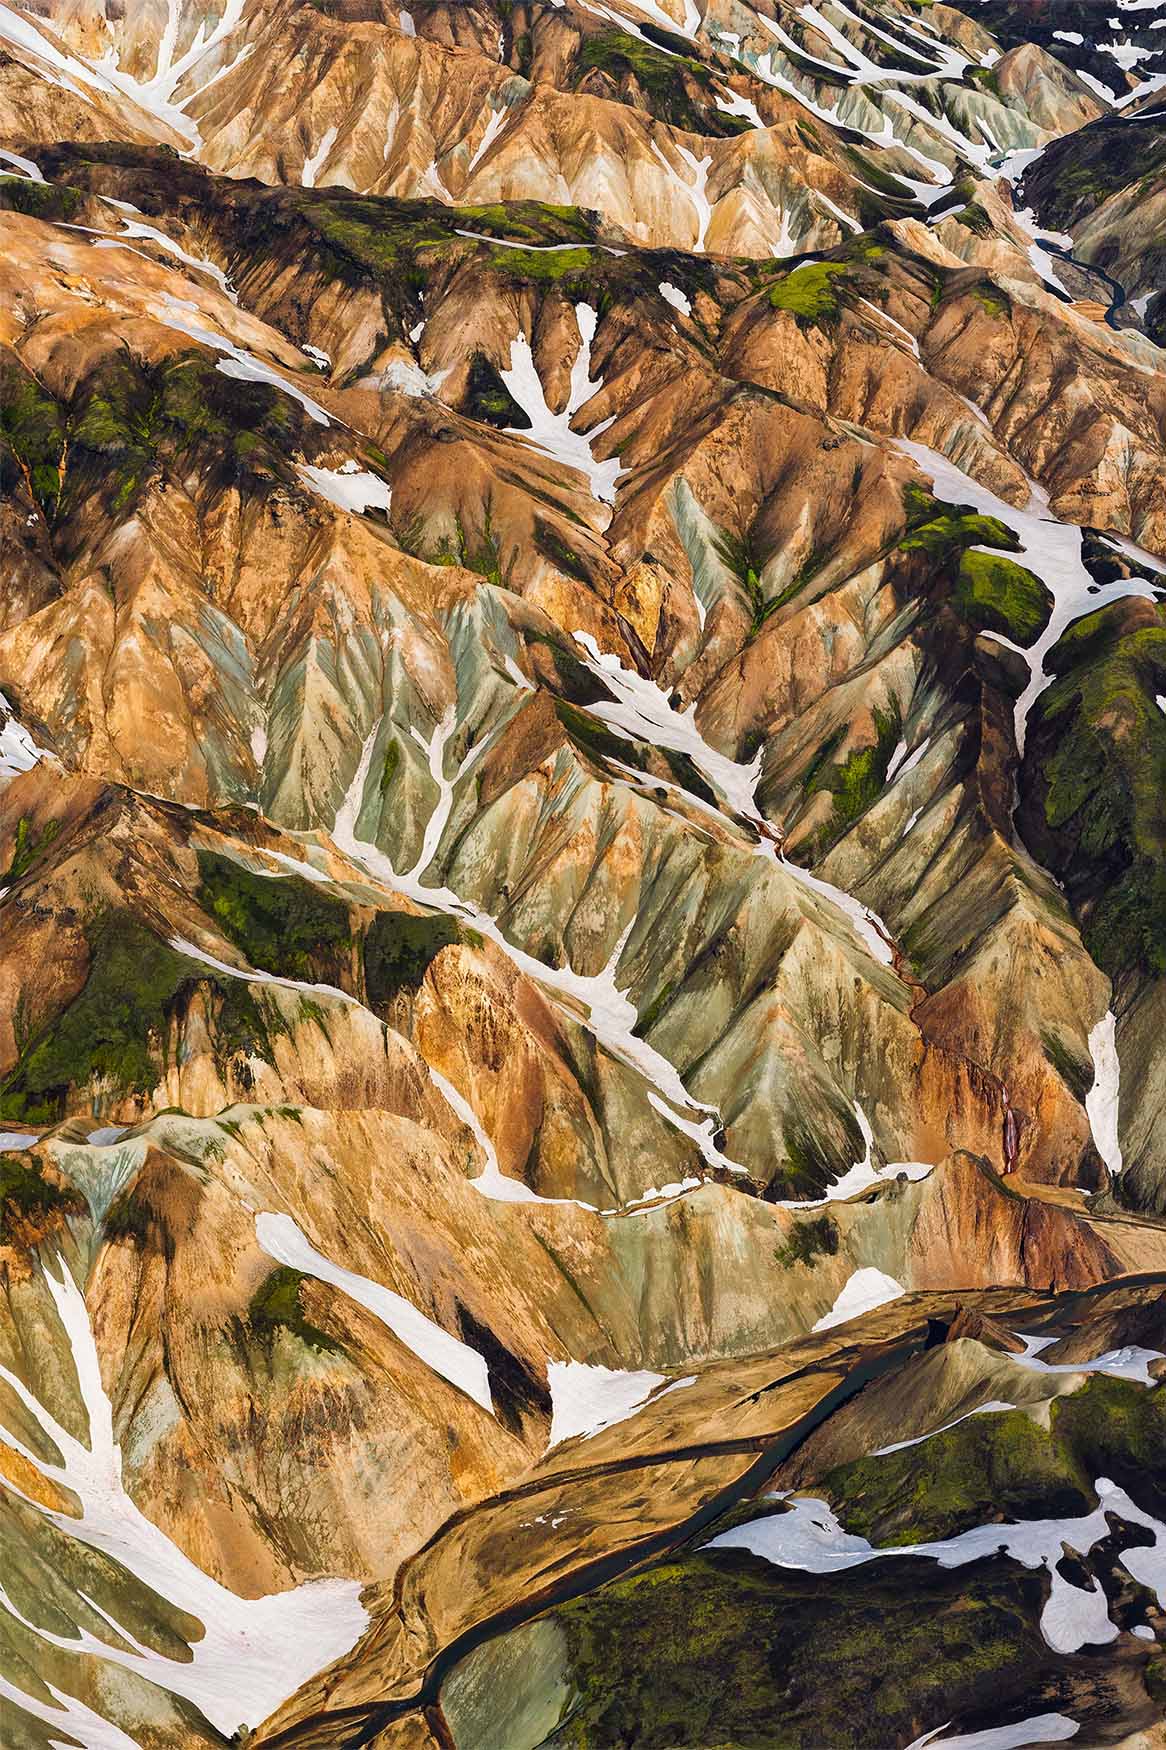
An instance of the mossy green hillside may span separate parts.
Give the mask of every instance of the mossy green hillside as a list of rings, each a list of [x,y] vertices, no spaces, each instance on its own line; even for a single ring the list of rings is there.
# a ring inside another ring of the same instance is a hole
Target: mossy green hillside
[[[1105,1475],[1127,1488],[1136,1503],[1157,1516],[1166,1508],[1166,1407],[1159,1392],[1123,1379],[1094,1374],[1075,1392],[1053,1400],[1047,1427],[1021,1410],[971,1416],[953,1428],[901,1450],[835,1467],[814,1486],[831,1500],[845,1529],[882,1548],[937,1542],[988,1522],[1083,1516],[1096,1508],[1095,1479]]]
[[[872,713],[876,741],[866,746],[852,750],[843,762],[837,762],[829,757],[842,732],[818,753],[803,781],[806,800],[819,792],[827,792],[833,796],[832,816],[818,834],[817,851],[819,856],[844,833],[881,795],[894,751],[901,736],[902,720],[897,701],[887,709],[875,708]]]
[[[1032,645],[1048,625],[1053,606],[1053,594],[1033,572],[1004,555],[967,549],[961,555],[953,596],[956,605],[965,621],[975,630],[1001,632],[1023,647]]]
[[[14,841],[13,852],[7,871],[0,878],[0,885],[6,886],[19,879],[30,870],[55,841],[61,829],[61,822],[57,819],[49,820],[39,832],[35,829],[28,817],[22,816],[18,820]]]
[[[1060,877],[1082,922],[1086,948],[1111,977],[1130,972],[1157,977],[1166,973],[1166,718],[1155,700],[1166,691],[1166,621],[1160,608],[1118,602],[1081,619],[1062,636],[1046,661],[1057,678],[1038,702],[1030,721],[1022,779],[1021,823],[1038,857]]]
[[[728,115],[716,105],[713,74],[707,66],[683,52],[666,51],[644,37],[618,29],[602,29],[584,37],[577,59],[578,84],[595,72],[603,73],[619,93],[627,86],[640,95],[655,116],[675,126],[704,136],[731,135],[748,131],[751,125],[746,118]]]
[[[1069,1517],[1087,1513],[1094,1505],[1088,1480],[1076,1459],[1021,1410],[974,1417],[916,1446],[838,1467],[822,1478],[821,1490],[834,1505],[846,1529],[883,1548],[937,1541],[998,1518]]]
[[[370,927],[364,942],[364,970],[369,1000],[376,1006],[384,1006],[403,991],[416,990],[420,985],[431,962],[442,949],[463,939],[456,921],[444,915],[415,916],[402,912],[379,912]]]
[[[333,970],[351,944],[352,934],[348,909],[344,903],[321,892],[318,887],[296,876],[276,879],[251,872],[231,858],[201,849],[197,854],[200,882],[197,894],[199,903],[255,968],[284,977],[310,979],[321,965]]]
[[[902,553],[920,552],[933,559],[947,559],[961,554],[971,547],[989,547],[1008,552],[1020,551],[1022,543],[1000,518],[975,511],[971,506],[954,504],[938,499],[912,481],[903,488],[906,531],[896,549]]]
[[[94,918],[84,927],[89,959],[84,987],[65,1009],[26,1037],[17,1036],[21,1056],[0,1087],[0,1118],[33,1123],[55,1122],[62,1114],[69,1091],[99,1080],[119,1095],[147,1094],[156,1084],[165,1062],[171,1018],[197,982],[207,981],[217,992],[216,1042],[226,1056],[234,1052],[270,1054],[270,1038],[283,1025],[274,1012],[267,1013],[253,987],[214,972],[176,951],[128,912],[110,910]]]
[[[905,1742],[923,1726],[931,1728],[979,1708],[1010,1708],[1037,1685],[1055,1661],[1036,1628],[1042,1601],[1041,1578],[1013,1564],[951,1574],[932,1563],[875,1564],[837,1576],[798,1574],[737,1551],[722,1550],[662,1564],[609,1586],[553,1614],[567,1641],[571,1699],[553,1737],[563,1747],[636,1746],[636,1750],[698,1750],[731,1745],[736,1750],[849,1750]]]
[[[848,271],[847,263],[842,261],[823,261],[806,264],[793,270],[767,289],[768,302],[774,309],[788,312],[793,315],[799,328],[807,330],[816,327],[830,329],[840,317],[842,306],[840,292]]]
[[[65,1215],[81,1215],[86,1208],[83,1198],[70,1188],[60,1186],[45,1178],[34,1158],[28,1151],[0,1153],[0,1245],[22,1239],[26,1241],[42,1232],[53,1219]]]
[[[61,467],[66,441],[66,423],[60,407],[8,348],[0,351],[0,491],[10,494],[20,482],[46,515],[54,515],[61,492]]]
[[[197,460],[201,470],[226,483],[290,478],[288,454],[302,442],[306,417],[295,401],[269,384],[232,379],[217,370],[213,358],[193,350],[154,363],[140,359],[125,346],[80,383],[67,402],[53,399],[12,354],[0,355],[0,490],[21,478],[45,514],[53,520],[68,509],[101,500],[119,515],[130,510],[144,487],[169,459]]]
[[[75,221],[84,203],[84,197],[79,190],[66,185],[38,182],[26,177],[0,175],[0,209],[9,210],[48,222],[66,223]]]
[[[0,1115],[46,1123],[56,1119],[66,1090],[99,1077],[125,1092],[145,1092],[157,1081],[157,1043],[164,1032],[168,1005],[193,972],[192,964],[125,913],[111,911],[86,930],[90,959],[88,974],[81,992],[59,1017],[28,1044],[0,1092]]]

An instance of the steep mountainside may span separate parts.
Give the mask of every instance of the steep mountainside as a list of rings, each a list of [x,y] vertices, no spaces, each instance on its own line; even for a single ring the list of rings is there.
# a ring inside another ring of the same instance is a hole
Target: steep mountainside
[[[7,1750],[227,1745],[479,1750],[1098,1745],[1166,1749],[1166,591],[1166,111],[1166,1],[712,0],[0,0],[0,1744]]]

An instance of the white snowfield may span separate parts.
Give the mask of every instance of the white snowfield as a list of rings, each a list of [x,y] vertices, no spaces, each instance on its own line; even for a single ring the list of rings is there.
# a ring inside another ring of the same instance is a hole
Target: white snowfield
[[[304,162],[301,173],[301,183],[303,187],[310,188],[315,187],[317,175],[324,166],[337,138],[338,127],[334,125],[325,131],[316,150]]]
[[[196,124],[184,111],[187,103],[249,57],[252,45],[244,44],[179,103],[174,101],[178,85],[228,39],[242,19],[245,0],[225,0],[217,20],[208,35],[205,18],[199,24],[189,48],[176,59],[174,55],[180,21],[180,0],[167,0],[167,21],[160,41],[154,77],[141,82],[121,68],[112,51],[97,67],[109,82],[188,141],[188,156],[203,143]]]
[[[226,272],[211,260],[188,251],[173,239],[155,227],[139,220],[123,218],[123,230],[121,234],[124,238],[149,241],[187,265],[211,277],[233,304],[238,302],[237,294]]]
[[[594,308],[582,302],[574,307],[581,344],[572,368],[568,403],[560,414],[549,409],[527,337],[520,332],[512,343],[509,367],[499,373],[509,393],[531,422],[529,431],[508,427],[510,433],[549,457],[584,474],[593,497],[609,506],[614,504],[616,485],[623,471],[618,456],[602,462],[593,456],[593,443],[614,422],[611,417],[593,426],[587,435],[572,430],[571,419],[602,385],[591,378],[591,350],[598,319]]]
[[[565,1363],[549,1362],[547,1368],[548,1385],[552,1395],[552,1422],[547,1450],[575,1436],[589,1437],[631,1417],[651,1399],[695,1384],[695,1375],[666,1384],[666,1376],[649,1371],[625,1371],[570,1361]]]
[[[0,148],[0,164],[7,165],[18,171],[26,178],[42,185],[46,185],[46,180],[39,168],[34,162],[18,154],[6,149]],[[0,6],[0,14],[4,10]]]
[[[348,461],[335,470],[301,463],[297,467],[297,472],[311,490],[338,508],[357,515],[369,509],[380,509],[387,513],[391,507],[391,487],[376,475],[361,469],[355,461]]]
[[[1121,1174],[1123,1163],[1118,1127],[1119,1117],[1120,1067],[1116,1044],[1116,1020],[1112,1010],[1108,1010],[1088,1035],[1088,1045],[1095,1072],[1093,1083],[1084,1101],[1096,1149],[1112,1175]]]
[[[1029,1746],[1067,1741],[1079,1732],[1079,1723],[1060,1713],[1048,1712],[1002,1726],[989,1728],[975,1733],[943,1736],[948,1727],[937,1728],[915,1739],[906,1750],[924,1750],[925,1746],[935,1746],[935,1750],[1028,1750]]]
[[[1046,1363],[1040,1359],[1040,1352],[1058,1340],[1056,1336],[1037,1336],[1016,1332],[1016,1336],[1026,1345],[1024,1353],[1010,1357],[1014,1363],[1036,1372],[1054,1375],[1083,1374],[1102,1374],[1127,1380],[1153,1389],[1159,1383],[1149,1372],[1149,1363],[1166,1358],[1162,1352],[1135,1345],[1130,1345],[1106,1352],[1092,1360],[1057,1363]]]
[[[854,1272],[841,1290],[830,1311],[812,1326],[813,1332],[819,1332],[847,1322],[901,1297],[906,1291],[901,1283],[874,1267],[865,1267]]]
[[[55,758],[49,751],[38,746],[30,734],[14,715],[8,699],[0,691],[0,782],[6,781],[19,773],[30,769],[41,760]]]
[[[1029,1569],[1044,1568],[1050,1573],[1050,1593],[1041,1616],[1041,1632],[1048,1645],[1059,1654],[1075,1653],[1086,1645],[1105,1644],[1117,1638],[1119,1630],[1109,1617],[1106,1596],[1096,1580],[1087,1589],[1071,1584],[1056,1569],[1066,1546],[1085,1556],[1110,1533],[1108,1514],[1115,1514],[1155,1534],[1153,1545],[1123,1551],[1122,1565],[1135,1578],[1166,1600],[1166,1526],[1140,1510],[1121,1487],[1101,1476],[1094,1482],[1100,1505],[1092,1513],[1076,1519],[1052,1519],[990,1524],[973,1528],[951,1539],[879,1549],[863,1538],[845,1532],[828,1504],[815,1498],[788,1498],[786,1512],[739,1526],[716,1537],[707,1547],[744,1548],[780,1566],[816,1573],[834,1573],[880,1559],[919,1555],[935,1560],[944,1568],[955,1568],[1003,1552]]]
[[[360,1006],[357,999],[340,988],[328,984],[300,981],[249,968],[240,968],[222,960],[182,938],[170,938],[169,945],[173,950],[222,974],[245,982],[271,985],[298,991],[310,995],[323,995],[349,1005]]]
[[[659,285],[659,292],[669,304],[686,316],[691,316],[692,310],[691,302],[685,293],[679,288],[667,281],[662,281]]]
[[[255,1218],[256,1235],[262,1249],[277,1262],[329,1283],[366,1308],[425,1364],[493,1415],[487,1364],[477,1352],[448,1332],[403,1297],[366,1278],[332,1262],[312,1245],[291,1216],[262,1211]]]
[[[918,1162],[893,1162],[880,1169],[873,1166],[874,1135],[865,1111],[857,1099],[854,1103],[854,1112],[864,1143],[864,1155],[848,1171],[828,1187],[822,1198],[809,1200],[785,1200],[778,1203],[778,1207],[798,1210],[818,1208],[835,1201],[844,1201],[876,1186],[903,1177],[913,1182],[925,1179],[934,1169],[934,1163]]]
[[[52,1646],[116,1664],[195,1704],[223,1735],[260,1722],[307,1679],[353,1646],[367,1625],[358,1581],[318,1580],[285,1592],[251,1600],[241,1599],[197,1568],[160,1528],[142,1514],[124,1489],[120,1451],[113,1434],[112,1407],[102,1384],[99,1360],[84,1297],[60,1256],[56,1276],[46,1270],[45,1280],[68,1342],[88,1423],[88,1446],[61,1425],[17,1376],[0,1363],[0,1377],[63,1457],[59,1465],[42,1459],[5,1428],[3,1442],[49,1481],[73,1492],[81,1503],[81,1518],[42,1508],[0,1472],[0,1488],[35,1507],[61,1531],[114,1560],[165,1601],[203,1624],[203,1636],[192,1644],[190,1662],[173,1660],[140,1644],[124,1626],[106,1617],[118,1646],[84,1629],[66,1637],[21,1617],[1,1591],[0,1604]],[[0,1692],[32,1715],[76,1735],[88,1750],[122,1750],[133,1741],[66,1694],[57,1713],[8,1684]]]
[[[89,100],[82,86],[87,86],[107,99],[121,96],[117,86],[100,68],[95,68],[56,47],[35,25],[28,15],[0,1],[0,41],[18,50],[34,55],[42,64],[41,71],[47,82],[69,91],[84,101]]]

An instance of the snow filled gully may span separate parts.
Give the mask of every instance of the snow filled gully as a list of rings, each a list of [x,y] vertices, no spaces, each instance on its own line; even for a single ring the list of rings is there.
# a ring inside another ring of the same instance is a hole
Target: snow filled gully
[[[428,1367],[493,1414],[487,1365],[482,1356],[423,1314],[405,1298],[360,1275],[335,1264],[313,1246],[290,1216],[262,1211],[255,1219],[256,1236],[263,1251],[276,1262],[321,1280],[343,1292],[375,1316]]]
[[[669,1124],[694,1141],[708,1167],[740,1175],[747,1169],[726,1157],[717,1139],[721,1126],[717,1109],[689,1095],[674,1065],[635,1033],[639,1012],[616,983],[617,969],[635,921],[629,919],[601,972],[585,976],[568,967],[551,968],[508,940],[493,917],[449,888],[430,886],[423,882],[451,818],[456,787],[486,749],[481,741],[462,761],[452,778],[446,777],[446,749],[456,730],[455,713],[448,711],[427,743],[414,726],[413,737],[427,753],[429,770],[439,795],[426,826],[418,859],[409,872],[399,874],[386,854],[356,832],[380,725],[369,733],[354,777],[335,819],[332,836],[337,846],[386,885],[422,905],[456,917],[490,939],[528,977],[585,1013],[587,1027],[611,1054],[646,1080],[650,1104]],[[756,806],[755,793],[760,774],[760,756],[748,765],[731,760],[708,745],[695,725],[695,705],[679,714],[654,683],[623,667],[616,656],[602,653],[589,633],[574,634],[590,668],[616,698],[590,707],[592,714],[621,734],[687,755],[732,811],[759,829],[758,853],[779,859],[786,872],[841,912],[871,957],[884,966],[894,965],[891,938],[882,919],[838,888],[779,856],[766,821]],[[515,1202],[546,1201],[501,1175],[492,1144],[466,1102],[441,1078],[433,1078],[461,1119],[468,1124],[486,1153],[487,1169],[474,1183],[484,1195]],[[917,1178],[931,1169],[926,1163],[899,1163],[878,1171],[871,1166],[865,1114],[858,1121],[867,1144],[866,1156],[826,1194],[829,1201],[901,1173]],[[680,1196],[700,1181],[687,1180],[663,1188],[662,1197]],[[702,799],[683,792],[697,807]]]
[[[358,837],[357,826],[380,725],[370,732],[350,788],[336,816],[331,836],[338,847],[391,889],[426,907],[452,915],[493,942],[523,974],[564,1001],[569,1011],[583,1010],[585,1024],[606,1050],[646,1080],[650,1102],[665,1120],[696,1143],[708,1167],[742,1175],[746,1169],[726,1158],[716,1140],[721,1121],[715,1108],[689,1095],[674,1065],[635,1034],[639,1012],[616,983],[617,969],[634,922],[631,918],[620,934],[605,968],[588,976],[567,967],[553,969],[509,941],[493,916],[447,887],[431,887],[422,882],[452,814],[455,787],[477,760],[486,743],[480,743],[461,763],[453,779],[445,778],[445,748],[455,729],[453,714],[447,713],[428,744],[429,768],[439,787],[438,801],[426,827],[421,854],[412,871],[399,875],[388,856],[374,842]],[[491,1182],[475,1181],[489,1195]]]
[[[315,1580],[283,1593],[243,1600],[205,1574],[137,1507],[124,1488],[120,1450],[114,1436],[112,1407],[102,1384],[99,1359],[85,1300],[64,1261],[58,1255],[55,1275],[46,1270],[44,1278],[69,1347],[88,1424],[88,1445],[65,1429],[20,1379],[0,1363],[0,1377],[61,1456],[60,1464],[46,1461],[5,1428],[0,1437],[35,1472],[52,1484],[73,1492],[81,1503],[81,1517],[44,1508],[0,1471],[0,1488],[36,1509],[59,1530],[113,1560],[173,1608],[198,1620],[205,1631],[192,1645],[189,1662],[176,1661],[141,1644],[122,1624],[105,1618],[119,1646],[80,1627],[74,1636],[60,1635],[22,1616],[0,1586],[0,1608],[50,1645],[67,1652],[99,1657],[192,1702],[225,1737],[242,1725],[255,1726],[310,1677],[351,1648],[368,1625],[357,1580]],[[98,1749],[120,1750],[132,1741],[66,1694],[52,1690],[60,1705],[56,1711],[0,1679],[0,1693],[34,1716]]]
[[[1028,665],[1030,678],[1015,707],[1015,731],[1018,753],[1023,757],[1028,719],[1038,698],[1051,685],[1054,677],[1044,669],[1044,658],[1073,622],[1119,599],[1134,596],[1156,601],[1155,588],[1145,579],[1133,578],[1099,586],[1087,571],[1082,558],[1082,529],[1050,515],[1048,495],[1034,480],[1029,480],[1030,500],[1023,510],[1009,504],[938,452],[916,442],[899,437],[895,446],[931,478],[938,497],[972,505],[977,512],[996,517],[1015,533],[1022,547],[1011,557],[1040,577],[1054,598],[1048,626],[1034,644],[1026,649],[996,631],[984,634],[1018,654]]]
[[[548,406],[529,342],[521,332],[512,343],[509,367],[499,372],[507,390],[530,422],[529,429],[507,428],[508,432],[544,455],[584,474],[592,496],[609,507],[614,506],[617,483],[623,471],[618,456],[602,462],[593,456],[592,443],[613,423],[614,415],[594,426],[586,436],[572,429],[571,419],[603,385],[591,377],[591,351],[598,319],[594,308],[581,302],[574,306],[581,344],[572,368],[568,403],[561,413],[554,413]]]
[[[832,884],[778,855],[771,829],[754,800],[761,773],[761,752],[748,764],[734,761],[709,746],[696,724],[696,705],[678,713],[657,684],[622,666],[617,655],[602,653],[592,635],[578,630],[572,636],[586,654],[589,668],[617,698],[613,704],[601,701],[588,707],[589,713],[617,732],[659,748],[686,754],[712,788],[723,798],[730,811],[759,830],[758,854],[777,857],[786,873],[840,909],[872,958],[882,965],[893,966],[892,938],[884,923],[875,913]],[[701,799],[685,791],[691,803],[702,808]]]

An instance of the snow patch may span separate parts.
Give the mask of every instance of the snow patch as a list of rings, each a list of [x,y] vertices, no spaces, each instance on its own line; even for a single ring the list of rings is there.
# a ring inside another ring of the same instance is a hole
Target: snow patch
[[[1058,1340],[1056,1336],[1034,1336],[1016,1332],[1016,1336],[1026,1345],[1024,1353],[1010,1357],[1018,1365],[1032,1371],[1051,1375],[1086,1374],[1098,1373],[1127,1380],[1153,1389],[1158,1384],[1149,1371],[1149,1363],[1166,1358],[1161,1352],[1135,1345],[1130,1345],[1105,1352],[1092,1360],[1060,1363],[1045,1363],[1039,1359],[1039,1352]]]
[[[325,131],[315,152],[304,161],[301,174],[301,182],[303,187],[310,188],[315,186],[318,173],[323,167],[335,143],[338,133],[338,127],[334,125]]]
[[[665,1376],[649,1371],[624,1371],[571,1361],[565,1363],[549,1362],[547,1368],[548,1383],[552,1400],[552,1418],[548,1449],[576,1436],[589,1437],[632,1416],[665,1381]]]
[[[327,426],[332,424],[330,416],[309,396],[271,367],[264,364],[221,334],[204,326],[197,318],[201,313],[194,303],[164,295],[160,306],[151,309],[150,314],[160,323],[197,341],[224,355],[215,367],[225,375],[236,379],[266,383],[297,400],[316,423]]]
[[[298,463],[296,471],[308,486],[321,497],[341,510],[360,514],[372,508],[388,512],[391,504],[391,489],[388,484],[370,472],[360,469],[355,462],[347,462],[338,469],[330,469]]]
[[[0,726],[0,781],[10,779],[19,773],[29,770],[43,759],[53,760],[54,756],[47,750],[39,747],[28,732],[12,713],[12,707],[4,694],[0,691],[0,716],[3,720]]]
[[[1033,1716],[1026,1719],[972,1733],[940,1738],[939,1734],[946,1731],[946,1727],[937,1728],[914,1740],[907,1750],[924,1750],[924,1746],[935,1745],[937,1750],[1025,1750],[1034,1745],[1063,1742],[1075,1736],[1079,1729],[1079,1723],[1062,1714],[1051,1712]]]
[[[1122,1551],[1122,1564],[1133,1577],[1160,1594],[1166,1593],[1166,1526],[1138,1508],[1125,1491],[1106,1478],[1098,1477],[1094,1485],[1100,1504],[1092,1513],[1076,1519],[1051,1519],[985,1524],[946,1540],[887,1548],[873,1547],[865,1538],[846,1533],[828,1504],[815,1498],[789,1499],[786,1513],[753,1521],[717,1536],[707,1547],[742,1547],[777,1565],[817,1573],[834,1573],[875,1560],[909,1556],[933,1558],[944,1568],[956,1568],[1003,1552],[1028,1569],[1046,1568],[1050,1575],[1050,1594],[1041,1616],[1041,1633],[1053,1651],[1065,1655],[1115,1639],[1119,1631],[1109,1617],[1104,1594],[1095,1580],[1088,1589],[1070,1584],[1056,1570],[1066,1544],[1084,1556],[1111,1532],[1107,1515],[1115,1514],[1154,1533],[1154,1544]]]
[[[596,311],[584,302],[574,306],[581,344],[572,368],[569,398],[566,406],[560,414],[550,410],[533,358],[530,343],[520,331],[512,343],[509,367],[499,373],[508,391],[531,423],[528,431],[508,427],[510,433],[547,456],[585,474],[593,497],[614,506],[616,485],[623,471],[618,456],[602,462],[593,457],[592,444],[613,422],[614,415],[592,427],[588,435],[574,431],[569,421],[602,384],[591,379],[591,350],[597,323]]]
[[[275,1261],[331,1284],[367,1309],[425,1364],[493,1415],[487,1365],[482,1356],[418,1310],[411,1302],[365,1277],[337,1265],[313,1247],[291,1216],[263,1211],[255,1217],[256,1236],[263,1251]]]
[[[668,303],[687,317],[691,316],[692,308],[690,300],[680,289],[669,282],[665,281],[660,283],[659,288],[661,294]]]
[[[731,811],[761,828],[759,854],[774,855],[771,830],[756,805],[755,795],[761,772],[761,749],[747,765],[719,753],[708,744],[696,725],[696,707],[693,703],[681,714],[654,683],[623,667],[617,655],[601,652],[591,634],[576,630],[575,641],[588,653],[588,665],[618,697],[614,705],[602,700],[588,707],[589,712],[607,725],[654,746],[687,754],[712,788],[723,796]],[[782,858],[781,867],[794,879],[832,902],[847,916],[867,950],[880,964],[893,965],[893,953],[885,927],[869,909],[825,880]]]
[[[1047,628],[1030,648],[1023,648],[1000,633],[985,633],[1023,658],[1029,667],[1030,679],[1015,706],[1015,732],[1019,753],[1024,752],[1028,716],[1040,695],[1052,684],[1052,675],[1045,672],[1044,658],[1073,621],[1127,595],[1156,600],[1152,586],[1143,579],[1118,580],[1098,588],[1082,561],[1082,529],[1059,521],[1050,514],[1048,495],[1035,481],[1029,479],[1030,499],[1024,510],[1011,506],[944,456],[919,443],[899,437],[897,447],[931,477],[937,496],[972,505],[977,512],[997,517],[1016,534],[1022,546],[1010,557],[1039,576],[1053,595],[1053,608]]]
[[[818,1320],[811,1328],[815,1333],[846,1322],[901,1297],[906,1291],[900,1283],[883,1272],[872,1267],[865,1267],[854,1272],[838,1295],[830,1312]]]
[[[1119,1106],[1120,1068],[1115,1037],[1116,1021],[1112,1010],[1108,1010],[1088,1035],[1088,1046],[1095,1071],[1093,1084],[1085,1099],[1085,1105],[1095,1145],[1109,1172],[1114,1175],[1122,1172],[1123,1160],[1119,1137]]]
[[[41,1507],[0,1472],[0,1487],[31,1505],[62,1532],[111,1558],[162,1598],[203,1624],[204,1636],[191,1645],[189,1661],[174,1660],[141,1646],[125,1628],[108,1617],[118,1647],[83,1629],[68,1637],[28,1623],[49,1645],[108,1661],[193,1702],[225,1736],[242,1724],[257,1725],[306,1680],[352,1647],[369,1622],[359,1602],[359,1581],[316,1580],[286,1592],[250,1600],[238,1598],[195,1566],[158,1526],[144,1516],[125,1491],[120,1450],[114,1438],[112,1407],[103,1387],[98,1354],[84,1298],[61,1257],[56,1258],[57,1276],[46,1270],[44,1279],[69,1345],[88,1422],[88,1445],[72,1437],[17,1376],[0,1363],[0,1377],[61,1454],[62,1464],[45,1461],[5,1429],[4,1442],[46,1479],[74,1493],[81,1503],[81,1518]],[[80,1733],[85,1745],[120,1747],[129,1742],[99,1721],[92,1736]],[[72,1723],[82,1724],[81,1704],[60,1696]],[[12,1698],[27,1708],[23,1694],[16,1690]]]

